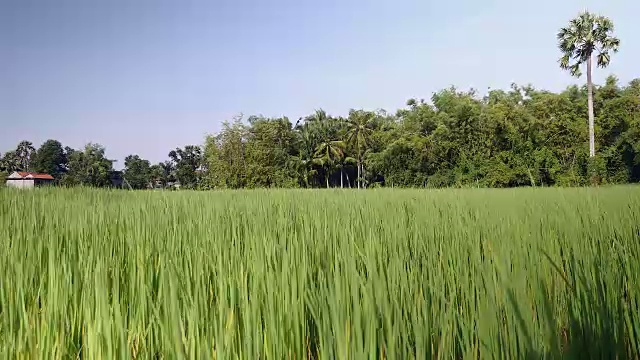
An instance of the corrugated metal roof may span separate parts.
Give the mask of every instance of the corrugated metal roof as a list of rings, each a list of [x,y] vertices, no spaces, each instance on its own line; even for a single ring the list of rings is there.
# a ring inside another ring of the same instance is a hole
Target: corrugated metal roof
[[[31,179],[50,180],[54,180],[54,179],[51,175],[43,173],[27,172],[16,172],[19,176],[18,178],[11,176],[7,179]]]

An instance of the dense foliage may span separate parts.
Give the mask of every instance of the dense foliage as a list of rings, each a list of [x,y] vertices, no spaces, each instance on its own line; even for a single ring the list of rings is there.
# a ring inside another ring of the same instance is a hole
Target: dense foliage
[[[236,359],[561,359],[638,359],[640,355],[640,187],[616,186],[599,188],[561,189],[556,188],[445,190],[300,191],[294,190],[194,192],[129,192],[88,189],[46,189],[28,192],[0,188],[0,357],[10,359]]]
[[[597,156],[589,159],[587,87],[572,86],[560,93],[513,85],[509,91],[491,90],[482,98],[474,91],[462,91],[452,88],[436,92],[429,101],[410,99],[406,107],[396,112],[353,110],[345,117],[334,117],[320,110],[293,123],[287,118],[270,118],[254,116],[225,123],[219,133],[208,136],[203,146],[190,145],[170,151],[168,161],[152,166],[134,154],[125,161],[124,177],[132,188],[163,187],[179,184],[183,187],[199,189],[278,187],[439,187],[462,186],[497,187],[534,186],[572,186],[636,182],[640,181],[640,78],[621,87],[615,77],[609,77],[604,85],[594,87],[595,135]],[[50,172],[63,183],[109,187],[112,162],[104,157],[104,147],[90,144],[83,151],[63,150],[60,142],[49,140],[36,150],[29,141],[22,141],[15,151],[7,151],[0,162],[0,170],[7,172],[19,169]]]

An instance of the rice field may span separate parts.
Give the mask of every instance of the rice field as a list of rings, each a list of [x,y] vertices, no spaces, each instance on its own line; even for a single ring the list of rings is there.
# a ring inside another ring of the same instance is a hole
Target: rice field
[[[32,359],[419,359],[640,358],[640,187],[622,186],[589,189],[437,190],[274,190],[199,192],[135,192],[83,189],[38,189],[34,191],[0,190],[0,358]]]

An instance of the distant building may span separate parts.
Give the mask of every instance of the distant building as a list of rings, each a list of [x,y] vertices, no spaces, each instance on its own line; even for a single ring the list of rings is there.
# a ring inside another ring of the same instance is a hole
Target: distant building
[[[52,184],[54,180],[52,176],[48,174],[28,172],[14,172],[7,177],[6,184],[8,187],[21,188],[31,188],[43,186]]]

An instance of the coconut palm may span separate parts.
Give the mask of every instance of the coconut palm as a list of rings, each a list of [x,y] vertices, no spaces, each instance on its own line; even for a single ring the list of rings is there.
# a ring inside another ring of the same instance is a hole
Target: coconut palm
[[[361,175],[364,171],[363,164],[363,156],[367,149],[370,137],[373,131],[370,127],[371,126],[371,122],[375,114],[359,110],[351,110],[347,119],[347,126],[346,141],[355,147],[356,151],[357,175],[357,187],[361,188]]]
[[[317,171],[313,168],[314,164],[313,162],[314,158],[316,138],[315,134],[312,130],[310,124],[314,124],[313,116],[308,117],[306,122],[302,122],[302,119],[298,120],[295,126],[295,130],[298,152],[297,156],[291,156],[289,160],[288,166],[296,171],[305,187],[310,187],[310,182],[317,173]],[[326,120],[326,114],[322,113]]]
[[[356,159],[347,156],[342,158],[338,161],[337,168],[341,169],[340,170],[341,175],[340,182],[340,187],[342,188],[344,187],[343,180],[346,175],[347,182],[347,186],[351,189],[351,184],[348,173],[344,173],[346,172],[344,170],[352,165],[357,163]]]
[[[308,187],[308,179],[318,174],[313,168],[313,164],[325,168],[325,180],[328,188],[330,172],[344,159],[344,143],[333,139],[339,138],[338,130],[339,128],[339,119],[329,116],[324,110],[320,109],[315,111],[313,114],[305,118],[303,123],[301,118],[296,124],[296,128],[298,132],[298,140],[300,148],[299,155],[292,160],[304,171],[303,178]]]
[[[314,156],[314,163],[325,168],[325,179],[327,188],[329,188],[329,176],[332,170],[344,157],[344,142],[340,141],[333,141],[325,140],[317,146]]]
[[[313,168],[314,164],[314,159],[303,158],[299,156],[290,156],[287,162],[287,167],[297,174],[299,180],[301,184],[308,188],[311,186],[311,182],[318,171]]]
[[[315,110],[315,112],[307,118],[308,123],[309,122],[319,122],[319,123],[327,121],[331,118],[323,109],[317,109],[319,110]]]
[[[557,35],[559,47],[563,54],[559,61],[562,69],[569,70],[572,76],[581,77],[581,65],[586,63],[587,73],[589,129],[590,156],[595,157],[594,113],[593,106],[592,56],[596,51],[597,67],[605,68],[610,62],[611,53],[617,53],[620,41],[612,35],[614,28],[612,21],[608,18],[587,12],[583,12],[569,23],[567,27],[561,28]]]

